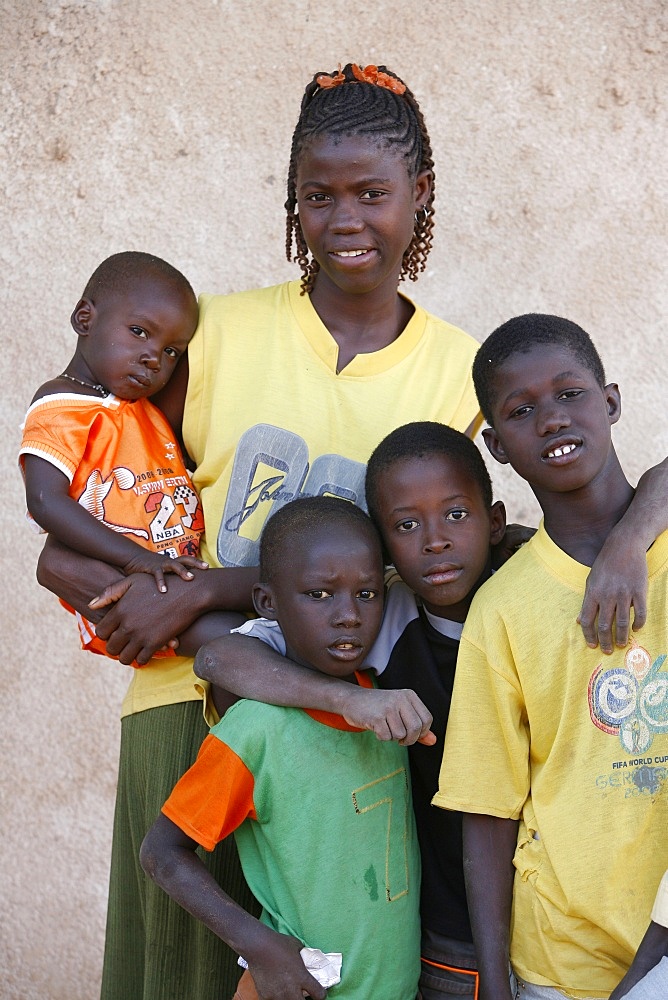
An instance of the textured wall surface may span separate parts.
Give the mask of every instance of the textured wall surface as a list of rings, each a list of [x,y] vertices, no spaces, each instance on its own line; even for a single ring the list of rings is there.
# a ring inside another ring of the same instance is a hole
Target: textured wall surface
[[[22,491],[15,463],[21,418],[36,386],[62,369],[75,349],[68,316],[95,264],[121,249],[148,249],[176,263],[199,290],[228,292],[298,274],[284,259],[284,187],[290,140],[304,86],[315,70],[333,70],[339,61],[384,62],[405,77],[421,102],[433,140],[437,172],[436,241],[427,272],[408,291],[432,310],[482,338],[510,315],[531,310],[558,312],[583,323],[600,347],[610,379],[620,382],[626,407],[614,438],[631,477],[668,453],[668,427],[661,407],[667,371],[666,66],[668,6],[661,0],[423,0],[419,6],[385,1],[239,0],[41,0],[0,0],[2,107],[0,114],[0,251],[3,317],[2,461],[7,501],[1,513],[6,548],[2,621],[7,664],[0,680],[5,715],[1,729],[0,996],[25,1000],[89,1000],[96,995],[100,972],[118,734],[118,708],[129,670],[78,652],[71,620],[35,583],[33,571],[40,542],[24,525]],[[535,520],[533,500],[510,478],[494,475],[514,519]]]

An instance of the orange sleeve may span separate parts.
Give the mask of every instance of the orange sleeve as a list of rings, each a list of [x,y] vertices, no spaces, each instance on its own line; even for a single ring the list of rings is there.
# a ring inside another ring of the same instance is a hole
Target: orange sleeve
[[[90,400],[84,397],[76,397],[71,403],[63,401],[62,396],[47,396],[32,404],[26,415],[19,458],[26,453],[35,455],[49,462],[61,471],[71,483],[83,456],[91,433],[91,422],[95,411],[91,406]]]
[[[209,851],[247,819],[257,819],[253,799],[254,777],[243,762],[228,746],[212,735],[208,735],[203,742],[196,761],[178,782],[162,809],[163,813],[187,835]]]

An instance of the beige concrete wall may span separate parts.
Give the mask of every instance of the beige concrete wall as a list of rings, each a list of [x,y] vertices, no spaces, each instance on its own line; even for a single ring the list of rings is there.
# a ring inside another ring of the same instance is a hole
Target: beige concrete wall
[[[589,328],[625,398],[625,416],[614,434],[632,477],[668,452],[664,399],[668,344],[666,324],[666,57],[667,7],[663,0],[432,0],[418,4],[337,0],[191,0],[187,5],[171,0],[0,0],[0,158],[3,335],[2,456],[8,502],[1,512],[5,555],[2,619],[6,666],[0,679],[2,768],[0,995],[11,999],[91,1000],[99,981],[118,732],[118,709],[128,670],[78,653],[71,621],[33,581],[39,542],[24,526],[21,485],[14,465],[22,413],[38,383],[61,370],[74,349],[68,315],[94,265],[111,252],[131,248],[152,250],[182,267],[197,289],[222,292],[281,280],[296,272],[284,260],[283,199],[289,144],[303,87],[315,70],[332,70],[338,61],[385,62],[406,78],[422,103],[433,139],[437,169],[437,239],[429,268],[413,291],[423,304],[482,339],[500,320],[534,309],[565,314]],[[525,492],[506,479],[498,481],[516,519],[536,516]]]

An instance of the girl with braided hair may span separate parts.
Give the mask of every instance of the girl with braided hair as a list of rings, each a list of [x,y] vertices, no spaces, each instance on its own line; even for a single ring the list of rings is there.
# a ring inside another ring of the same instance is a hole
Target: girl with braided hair
[[[432,244],[434,188],[434,169],[430,141],[421,111],[413,95],[406,85],[384,67],[367,67],[364,71],[354,64],[349,64],[335,75],[317,74],[307,87],[302,102],[300,118],[293,136],[288,178],[287,217],[287,258],[291,261],[293,238],[296,245],[295,258],[303,269],[302,288],[309,292],[313,290],[315,276],[321,266],[315,258],[309,260],[309,249],[297,215],[297,166],[306,147],[318,137],[327,136],[335,142],[343,137],[363,136],[383,147],[400,152],[410,178],[415,180],[419,174],[428,174],[429,187],[415,219],[412,238],[403,255],[400,278],[410,277],[413,282],[423,270]],[[369,82],[370,86],[359,88],[354,92],[337,89],[345,82]]]
[[[174,427],[182,427],[185,446],[196,467],[192,478],[203,503],[205,529],[200,552],[210,566],[185,584],[177,578],[159,595],[145,573],[133,576],[122,597],[106,609],[101,599],[91,611],[88,601],[119,583],[118,571],[48,542],[40,562],[39,581],[97,623],[98,634],[123,663],[142,663],[207,610],[249,608],[262,526],[269,515],[297,496],[327,493],[364,505],[365,464],[377,443],[398,426],[415,421],[439,421],[472,435],[481,420],[470,373],[477,345],[467,334],[421,309],[397,289],[401,278],[416,279],[425,266],[432,240],[435,183],[430,140],[419,106],[407,86],[386,67],[347,65],[337,72],[316,74],[306,88],[292,143],[287,190],[287,255],[301,266],[302,279],[238,294],[200,296],[200,326],[162,396],[154,398]],[[138,847],[179,777],[192,765],[206,729],[194,673],[183,683],[172,676],[167,657],[154,669],[137,669],[124,705],[102,997],[106,1000],[219,1000],[233,995],[239,974],[235,954],[141,874]],[[355,689],[345,714],[350,724],[411,743],[426,732],[431,717],[420,701],[405,692]],[[246,909],[257,913],[239,870],[233,844],[228,838],[206,857],[206,865],[224,889]],[[311,706],[341,712],[339,692],[329,705]]]

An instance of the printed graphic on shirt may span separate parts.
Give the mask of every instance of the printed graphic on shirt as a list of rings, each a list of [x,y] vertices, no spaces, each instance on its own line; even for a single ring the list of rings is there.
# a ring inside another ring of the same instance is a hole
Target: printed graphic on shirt
[[[601,664],[591,676],[588,690],[590,714],[594,725],[606,733],[618,735],[621,745],[628,754],[643,753],[649,749],[656,734],[668,732],[668,675],[660,670],[667,656],[661,653],[652,663],[649,652],[635,642],[626,653],[623,667],[617,666],[605,670]]]
[[[230,484],[217,541],[217,556],[221,566],[256,565],[258,561],[259,535],[268,516],[296,497],[326,494],[348,499],[366,510],[364,494],[365,464],[336,454],[320,455],[310,464],[307,443],[296,433],[268,424],[258,424],[246,431],[239,440],[236,448]]]
[[[612,771],[608,774],[598,774],[595,785],[606,793],[611,789],[620,788],[625,798],[649,795],[653,797],[664,788],[668,775],[668,746],[658,753],[650,751],[656,735],[668,733],[668,675],[661,669],[666,658],[665,654],[658,655],[653,661],[648,651],[634,641],[625,656],[624,665],[605,669],[600,664],[590,678],[588,695],[591,720],[598,729],[619,739],[622,748],[630,756],[612,762]]]
[[[409,891],[409,869],[407,849],[408,831],[408,776],[405,768],[401,768],[353,791],[352,796],[354,808],[359,817],[363,817],[372,810],[384,809],[387,817],[386,850],[382,866],[371,863],[364,873],[364,887],[372,901],[379,899],[379,879],[382,883],[383,896],[388,903],[405,896]]]
[[[85,488],[77,499],[84,508],[113,531],[131,536],[151,547],[172,557],[198,554],[198,537],[203,530],[203,517],[199,498],[185,475],[167,475],[172,469],[160,469],[161,478],[157,477],[154,471],[143,473],[138,477],[129,469],[121,466],[112,469],[106,479],[98,467],[88,475]],[[143,521],[146,526],[116,523],[107,516],[105,504],[114,489],[121,491],[131,491],[138,497],[144,496],[143,507],[148,519]]]

